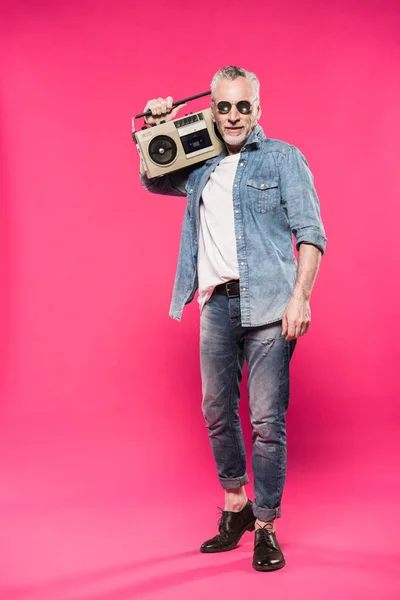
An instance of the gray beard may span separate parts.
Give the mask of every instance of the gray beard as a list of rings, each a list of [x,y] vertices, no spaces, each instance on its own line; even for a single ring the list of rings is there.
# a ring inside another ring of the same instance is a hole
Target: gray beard
[[[235,147],[236,146],[241,146],[246,141],[247,137],[247,136],[243,134],[239,136],[233,136],[224,134],[222,137],[223,137],[224,141],[227,145]]]

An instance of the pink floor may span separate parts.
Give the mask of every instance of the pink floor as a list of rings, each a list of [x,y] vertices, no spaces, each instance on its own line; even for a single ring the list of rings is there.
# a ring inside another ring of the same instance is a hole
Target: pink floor
[[[303,455],[301,462],[292,458],[284,497],[284,517],[278,521],[278,533],[287,561],[285,569],[272,573],[257,573],[251,569],[252,535],[248,532],[237,549],[226,554],[202,555],[198,551],[199,543],[215,532],[217,505],[221,503],[220,489],[213,478],[211,457],[197,470],[199,485],[195,486],[195,466],[191,470],[183,460],[163,462],[163,468],[160,471],[153,456],[146,470],[143,456],[127,459],[128,440],[105,436],[105,431],[90,431],[89,423],[79,433],[86,433],[86,440],[68,446],[60,431],[53,438],[44,429],[35,444],[23,444],[27,439],[21,428],[19,441],[5,431],[2,437],[3,475],[0,489],[0,600],[126,600],[139,598],[151,599],[225,598],[261,594],[260,598],[300,598],[329,600],[334,598],[368,600],[400,599],[398,488],[394,484],[398,466],[357,449],[347,462],[338,449],[338,464]],[[186,464],[186,473],[178,471]]]

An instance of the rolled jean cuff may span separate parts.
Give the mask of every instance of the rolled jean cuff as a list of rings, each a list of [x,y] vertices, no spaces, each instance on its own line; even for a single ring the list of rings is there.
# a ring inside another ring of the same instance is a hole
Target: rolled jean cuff
[[[236,489],[248,483],[249,483],[249,479],[246,473],[244,475],[240,477],[230,478],[229,479],[225,478],[219,478],[219,480],[222,486],[225,490],[229,490]]]
[[[274,509],[258,507],[254,502],[253,504],[253,513],[256,518],[264,522],[271,521],[277,518],[281,518],[281,507],[273,508]]]

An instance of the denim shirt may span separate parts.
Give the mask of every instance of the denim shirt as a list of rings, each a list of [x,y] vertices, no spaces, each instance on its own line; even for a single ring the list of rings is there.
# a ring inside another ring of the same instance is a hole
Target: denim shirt
[[[240,303],[242,326],[259,326],[279,321],[291,296],[296,279],[297,261],[294,254],[292,233],[296,240],[296,249],[302,243],[312,244],[324,253],[327,240],[320,215],[319,201],[313,183],[313,176],[303,155],[297,148],[283,141],[267,138],[258,124],[242,148],[233,186],[233,201],[234,223],[240,282]],[[195,166],[151,179],[141,175],[142,185],[152,193],[187,197],[181,237],[179,255],[172,300],[169,315],[180,322],[184,306],[192,301],[198,287],[197,264],[201,198],[203,190],[211,174],[227,153],[225,148],[219,155]]]

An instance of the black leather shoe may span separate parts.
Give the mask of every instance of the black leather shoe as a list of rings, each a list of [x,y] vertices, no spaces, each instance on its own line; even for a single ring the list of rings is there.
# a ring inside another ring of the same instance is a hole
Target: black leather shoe
[[[279,569],[285,566],[285,560],[282,552],[277,540],[275,533],[265,528],[256,529],[255,537],[253,561],[252,565],[255,570],[260,571],[270,571]]]
[[[211,553],[228,551],[236,547],[243,534],[247,531],[253,531],[255,528],[255,518],[252,509],[252,502],[248,500],[245,506],[240,512],[222,511],[222,515],[219,524],[219,534],[201,545],[200,551],[204,553]]]

